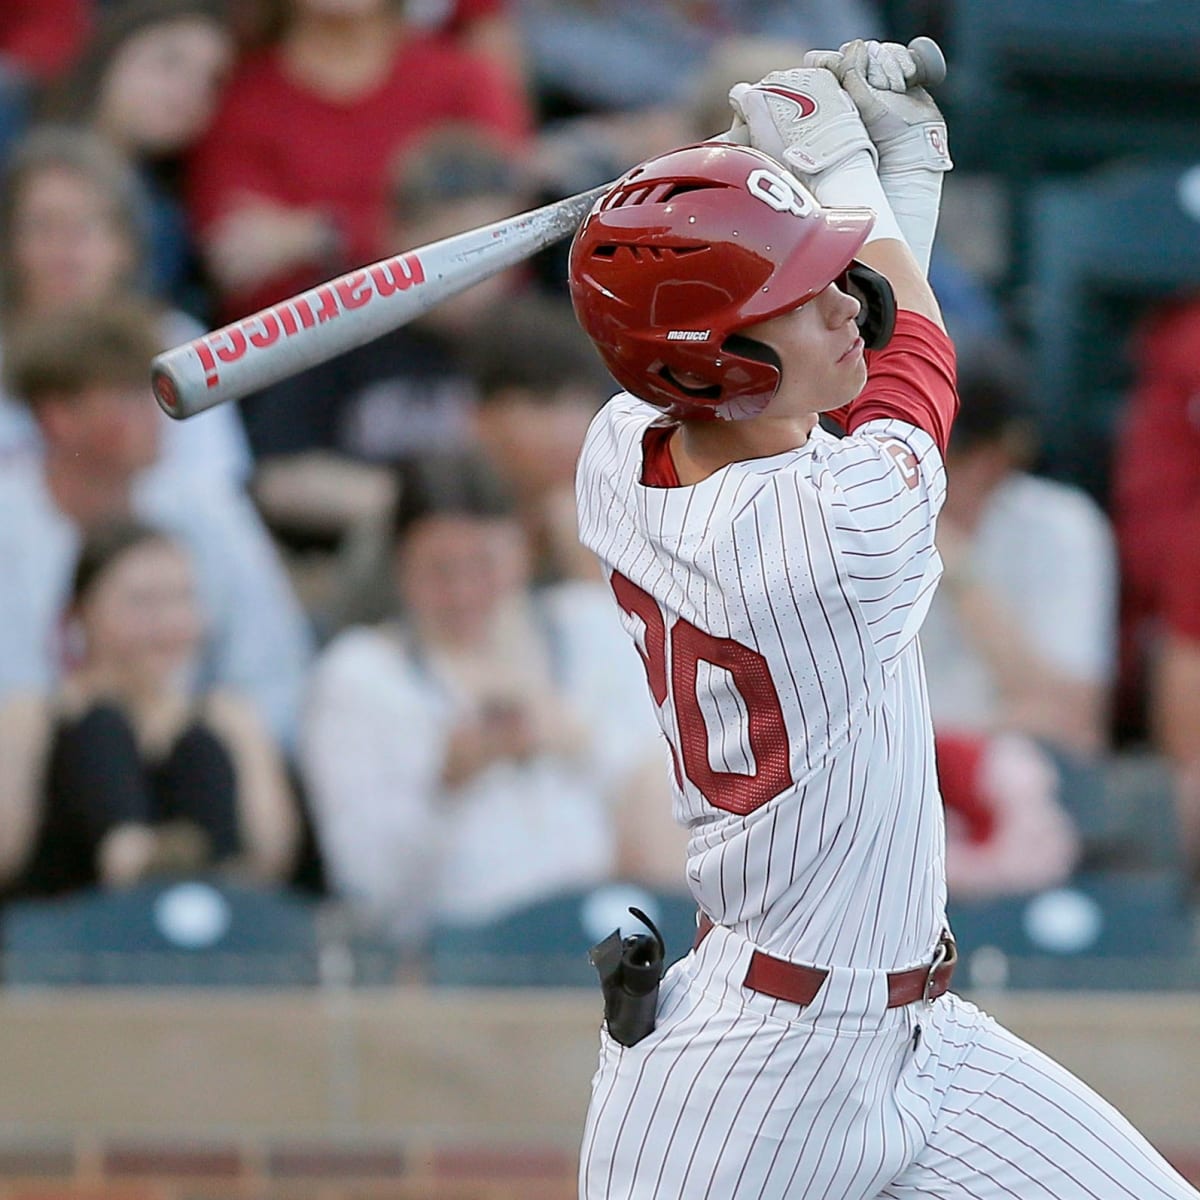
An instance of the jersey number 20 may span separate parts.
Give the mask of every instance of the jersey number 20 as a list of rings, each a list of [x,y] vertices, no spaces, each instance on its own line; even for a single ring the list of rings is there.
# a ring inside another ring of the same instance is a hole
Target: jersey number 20
[[[740,815],[748,814],[793,784],[786,726],[778,695],[763,655],[732,639],[715,637],[680,617],[668,628],[657,600],[619,572],[612,573],[611,586],[623,611],[640,619],[644,627],[644,650],[639,646],[653,699],[659,707],[670,699],[674,709],[679,744],[673,748],[677,776],[681,770],[712,806]],[[747,713],[746,736],[755,767],[752,774],[713,769],[709,752],[709,734],[697,693],[698,664],[703,661],[727,671]]]

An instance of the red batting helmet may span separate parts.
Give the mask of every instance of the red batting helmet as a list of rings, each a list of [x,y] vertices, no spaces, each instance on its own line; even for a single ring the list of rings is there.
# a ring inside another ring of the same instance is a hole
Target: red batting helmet
[[[843,281],[852,265],[868,275],[873,274],[853,261],[875,218],[869,208],[822,208],[800,182],[772,158],[747,147],[711,142],[660,154],[628,172],[596,203],[576,234],[570,252],[570,290],[576,314],[617,382],[628,391],[676,416],[750,417],[762,411],[780,384],[779,364],[767,347],[735,334],[746,327],[784,313],[812,299],[834,281]],[[863,331],[868,345],[881,345],[891,331],[885,314],[875,313],[877,329]],[[868,299],[877,309],[887,298],[872,293]]]

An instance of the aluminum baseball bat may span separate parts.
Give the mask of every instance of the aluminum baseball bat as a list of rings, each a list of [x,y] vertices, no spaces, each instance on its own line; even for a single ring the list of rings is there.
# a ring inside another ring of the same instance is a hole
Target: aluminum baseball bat
[[[514,265],[574,231],[595,200],[608,189],[606,184],[533,210],[402,253],[352,271],[156,356],[151,365],[151,386],[160,405],[170,416],[182,419],[226,401],[237,399],[356,347],[406,323],[457,293]]]
[[[405,324],[449,298],[527,258],[573,232],[594,203],[611,185],[605,184],[533,210],[402,253],[345,274],[158,355],[151,363],[151,382],[157,402],[170,416],[181,419],[246,395],[352,349]],[[935,86],[945,78],[946,66],[941,50],[931,38],[919,37],[908,44],[920,69],[913,85]],[[730,133],[713,140],[734,140]]]

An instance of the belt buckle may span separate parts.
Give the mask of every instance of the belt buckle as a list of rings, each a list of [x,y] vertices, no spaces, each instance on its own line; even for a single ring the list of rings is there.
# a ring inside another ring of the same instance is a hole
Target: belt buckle
[[[939,941],[932,961],[928,969],[922,996],[923,1002],[927,1005],[932,1003],[931,993],[936,983],[936,971],[950,958],[950,939],[944,935]]]

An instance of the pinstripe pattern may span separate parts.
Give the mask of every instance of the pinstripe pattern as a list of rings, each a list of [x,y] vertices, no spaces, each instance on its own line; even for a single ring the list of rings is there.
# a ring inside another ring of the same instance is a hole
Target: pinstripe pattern
[[[943,924],[942,811],[936,791],[921,662],[915,636],[940,571],[931,529],[945,489],[941,459],[928,434],[901,422],[871,421],[857,436],[839,441],[817,431],[802,450],[732,465],[692,488],[664,489],[641,486],[641,437],[656,411],[626,396],[610,402],[590,431],[578,478],[582,538],[602,560],[657,600],[669,625],[680,618],[717,638],[730,638],[765,657],[786,725],[793,787],[745,815],[718,810],[684,777],[675,815],[692,829],[687,871],[698,904],[719,923],[738,928],[774,954],[800,961],[885,969],[927,961]],[[755,763],[746,739],[746,708],[725,671],[701,665],[696,679],[710,762],[715,769],[749,774]],[[910,447],[920,466],[914,487],[887,448],[896,439]],[[658,709],[664,733],[679,748],[675,705],[668,701]],[[645,649],[640,621],[627,615],[626,626]]]
[[[771,1200],[1110,1200],[1195,1200],[1196,1194],[1118,1113],[1081,1083],[965,1001],[949,993],[929,1006],[883,1009],[880,973],[834,968],[830,982],[840,1001],[803,1010],[740,988],[753,944],[718,926],[698,950],[672,968],[664,984],[657,1030],[633,1048],[621,1048],[604,1034],[581,1155],[580,1194],[588,1200],[670,1200],[697,1197]],[[912,1051],[913,1027],[923,1026],[919,1048]]]
[[[641,485],[642,438],[657,411],[623,394],[596,416],[581,457],[577,486],[581,537],[614,576],[626,627],[665,698],[657,713],[676,763],[675,816],[690,829],[687,872],[693,894],[717,926],[664,980],[655,1031],[630,1049],[603,1035],[580,1161],[580,1193],[586,1200],[703,1197],[805,1200],[1069,1198],[1196,1197],[1120,1116],[1077,1081],[955,996],[888,1010],[886,971],[929,961],[944,920],[943,830],[922,664],[916,636],[941,570],[932,533],[946,484],[940,454],[927,433],[898,419],[870,421],[840,442],[816,430],[805,447],[770,458],[731,464],[693,487],[654,488]],[[814,1002],[803,1009],[741,986],[754,948],[830,969]]]

